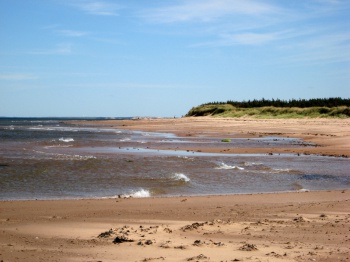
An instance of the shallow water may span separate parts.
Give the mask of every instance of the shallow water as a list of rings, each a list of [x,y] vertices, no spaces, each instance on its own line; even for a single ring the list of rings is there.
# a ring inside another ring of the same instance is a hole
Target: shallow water
[[[0,199],[62,199],[116,197],[120,195],[131,195],[139,197],[158,196],[230,194],[315,190],[348,189],[350,186],[350,159],[309,155],[275,155],[251,154],[247,155],[192,152],[177,150],[182,146],[199,148],[208,146],[220,148],[237,147],[298,147],[313,146],[298,139],[267,137],[252,139],[234,139],[229,143],[221,143],[221,138],[189,137],[178,137],[173,134],[142,132],[112,129],[107,127],[77,126],[65,123],[60,120],[20,120],[0,120]]]

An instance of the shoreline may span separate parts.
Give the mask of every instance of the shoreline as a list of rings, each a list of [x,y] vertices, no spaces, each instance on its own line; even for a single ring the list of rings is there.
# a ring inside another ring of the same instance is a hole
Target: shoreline
[[[10,200],[0,201],[0,261],[161,261],[336,261],[349,261],[350,257],[350,189],[294,192],[247,193],[224,195],[178,196],[130,198],[35,200]],[[350,156],[350,120],[328,120],[320,119],[276,120],[187,118],[183,119],[128,120],[87,122],[72,122],[81,124],[152,132],[168,132],[183,136],[209,136],[221,138],[232,137],[243,137],[248,138],[271,135],[300,138],[320,146],[309,148],[251,148],[251,152],[269,154],[288,153],[333,154]],[[225,153],[231,154],[247,150],[227,147]],[[205,152],[210,152],[224,150],[207,147],[199,149]],[[181,148],[185,150],[200,150],[195,148]]]
[[[350,119],[264,119],[242,118],[224,118],[202,117],[185,117],[173,119],[169,118],[149,119],[119,120],[111,120],[91,121],[87,122],[81,121],[74,121],[70,122],[82,125],[94,125],[117,129],[128,129],[138,131],[172,133],[182,137],[201,136],[217,137],[222,139],[227,138],[253,138],[271,136],[301,139],[307,143],[315,144],[315,147],[283,148],[237,148],[231,147],[227,143],[227,150],[215,148],[188,148],[180,147],[179,149],[183,150],[209,152],[207,153],[247,154],[256,153],[269,154],[288,153],[309,155],[309,154],[339,157],[350,157]]]
[[[350,189],[327,189],[319,190],[301,189],[299,190],[278,191],[264,192],[238,193],[226,194],[207,194],[185,195],[186,194],[178,195],[165,195],[157,196],[153,195],[144,197],[135,197],[131,195],[126,196],[122,195],[108,197],[98,197],[76,198],[54,198],[20,199],[0,199],[0,203],[3,202],[22,202],[43,201],[86,201],[105,200],[109,200],[132,199],[157,199],[186,198],[201,197],[199,198],[214,197],[232,197],[237,196],[260,195],[270,195],[287,194],[310,193],[308,192],[314,193],[318,193],[334,191],[339,192],[350,190]]]

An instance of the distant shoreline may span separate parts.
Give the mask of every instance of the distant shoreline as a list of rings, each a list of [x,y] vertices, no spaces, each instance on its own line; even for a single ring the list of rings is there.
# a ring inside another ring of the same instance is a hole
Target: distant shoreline
[[[311,148],[248,148],[246,149],[229,147],[225,153],[232,153],[245,154],[254,153],[275,154],[282,153],[305,154],[310,154],[343,157],[350,157],[350,119],[332,119],[324,118],[310,119],[306,118],[300,119],[265,119],[243,118],[188,117],[174,119],[170,118],[127,120],[120,120],[116,121],[112,120],[90,121],[88,124],[109,126],[109,128],[126,129],[153,132],[164,132],[173,133],[182,136],[216,136],[223,139],[232,137],[249,138],[264,136],[273,136],[299,138],[307,142],[317,145]],[[179,148],[179,150],[187,150],[196,151],[201,150],[204,152],[219,153],[223,151],[208,147],[203,149],[193,148]],[[71,122],[84,126],[84,122],[76,121]]]

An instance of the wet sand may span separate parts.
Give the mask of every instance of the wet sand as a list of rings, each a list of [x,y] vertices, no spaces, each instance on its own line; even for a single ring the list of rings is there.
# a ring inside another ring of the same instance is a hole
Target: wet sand
[[[332,191],[246,195],[127,199],[32,201],[0,201],[0,260],[7,261],[350,261],[350,190]],[[225,137],[229,136],[245,137],[265,135],[299,137],[320,146],[310,148],[278,149],[306,153],[341,155],[349,156],[349,120],[271,120],[190,118],[184,119],[133,120],[129,121],[101,122],[97,123],[116,128],[125,128],[147,131],[170,132],[186,136],[199,135]]]
[[[295,148],[235,148],[229,147],[225,150],[216,148],[200,148],[204,152],[245,153],[290,153],[313,154],[350,157],[350,119],[266,119],[234,118],[190,117],[191,118],[168,119],[139,119],[122,121],[118,120],[86,122],[77,122],[77,124],[86,124],[91,125],[95,124],[120,129],[128,129],[153,132],[169,132],[181,136],[208,136],[222,138],[249,138],[263,136],[276,136],[283,137],[300,138],[307,142],[315,144],[315,147]],[[178,148],[183,150],[198,151],[198,148]]]

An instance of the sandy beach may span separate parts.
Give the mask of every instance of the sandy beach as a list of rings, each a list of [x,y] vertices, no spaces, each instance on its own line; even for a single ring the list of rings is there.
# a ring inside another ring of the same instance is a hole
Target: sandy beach
[[[275,194],[260,194],[158,198],[127,198],[83,200],[25,201],[0,201],[0,261],[350,261],[350,190],[334,190],[332,191],[279,193]],[[171,132],[181,136],[245,137],[276,136],[301,138],[318,146],[294,148],[228,148],[224,153],[291,153],[328,155],[346,157],[350,157],[350,120],[324,119],[263,120],[247,119],[183,118],[181,119],[149,119],[118,121],[85,122],[86,125],[99,125],[113,128],[160,132]],[[211,152],[222,150],[208,147],[200,150]],[[195,148],[181,148],[185,150],[199,150]]]
[[[200,150],[208,152],[243,153],[292,153],[329,155],[334,156],[350,156],[350,119],[264,119],[240,118],[187,117],[189,118],[169,119],[140,119],[121,121],[119,120],[115,121],[77,122],[77,124],[96,124],[121,129],[128,129],[155,132],[169,132],[181,136],[215,136],[221,138],[246,138],[264,136],[274,136],[300,138],[307,142],[317,145],[312,148],[276,148],[272,150],[269,148],[251,148],[247,149],[237,148],[227,148],[226,151],[208,147]],[[180,148],[186,150],[198,151],[198,148]]]

